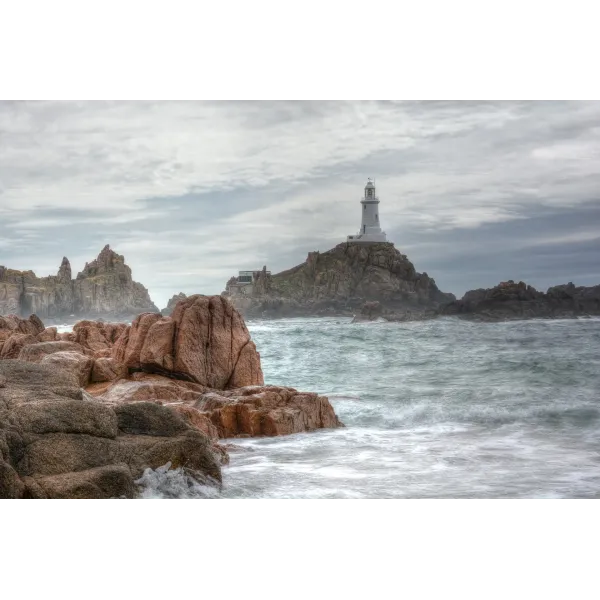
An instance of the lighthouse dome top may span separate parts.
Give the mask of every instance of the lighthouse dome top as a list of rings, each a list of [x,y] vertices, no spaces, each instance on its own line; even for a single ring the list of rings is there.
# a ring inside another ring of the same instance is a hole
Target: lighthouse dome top
[[[365,189],[369,189],[370,188],[374,189],[375,187],[375,186],[372,180],[369,178],[367,183],[365,187]]]

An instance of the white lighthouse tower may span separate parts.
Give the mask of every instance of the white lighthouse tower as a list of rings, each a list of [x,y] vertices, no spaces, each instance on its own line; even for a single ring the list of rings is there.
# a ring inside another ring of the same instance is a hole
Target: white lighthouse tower
[[[357,235],[352,235],[347,237],[347,242],[352,243],[362,243],[387,242],[386,233],[381,230],[379,218],[379,200],[375,193],[376,191],[375,186],[370,177],[364,189],[364,196],[361,200],[362,209],[361,211],[362,215],[361,228]]]

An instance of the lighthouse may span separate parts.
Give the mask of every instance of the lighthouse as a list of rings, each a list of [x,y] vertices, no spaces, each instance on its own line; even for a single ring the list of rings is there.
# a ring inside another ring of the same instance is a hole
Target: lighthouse
[[[387,242],[386,234],[381,230],[379,216],[379,200],[376,195],[376,188],[370,177],[364,189],[364,196],[361,200],[362,211],[361,228],[357,235],[352,235],[347,237],[347,243],[367,243]]]

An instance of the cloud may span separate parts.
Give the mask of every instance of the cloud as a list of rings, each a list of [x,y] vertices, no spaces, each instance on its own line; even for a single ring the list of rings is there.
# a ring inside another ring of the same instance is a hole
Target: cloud
[[[326,250],[357,230],[361,219],[359,201],[366,176],[376,177],[383,228],[420,271],[427,271],[443,289],[461,294],[467,289],[495,283],[510,273],[526,273],[544,286],[581,276],[581,285],[600,281],[600,269],[589,262],[594,249],[593,229],[600,224],[599,212],[600,102],[348,102],[0,102],[0,264],[33,269],[42,275],[56,272],[63,255],[68,255],[76,272],[107,243],[127,258],[136,279],[144,283],[160,306],[176,291],[219,293],[230,275],[241,269],[269,266],[275,272],[302,262],[309,250]],[[557,268],[540,252],[548,246]]]

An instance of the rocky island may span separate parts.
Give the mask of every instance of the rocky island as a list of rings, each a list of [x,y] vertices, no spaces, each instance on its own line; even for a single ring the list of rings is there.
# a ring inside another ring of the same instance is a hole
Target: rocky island
[[[158,308],[153,303],[146,288],[140,283],[133,281],[130,267],[126,265],[124,257],[116,253],[106,245],[95,260],[86,264],[83,270],[73,279],[69,260],[64,256],[56,276],[37,277],[33,271],[20,271],[0,266],[0,315],[15,314],[22,316],[27,316],[32,313],[43,319],[57,319],[66,320],[87,317],[121,320],[130,319],[142,312],[149,311],[158,312]]]
[[[479,289],[468,291],[460,300],[456,300],[442,307],[438,313],[443,316],[456,316],[470,320],[487,321],[496,321],[539,318],[570,318],[600,315],[600,285],[590,287],[576,286],[572,283],[550,287],[546,293],[538,291],[527,283],[509,280],[489,289]]]
[[[168,318],[158,313],[142,313],[130,325],[88,321],[78,322],[70,333],[58,334],[55,327],[46,328],[35,314],[24,320],[13,314],[0,319],[0,498],[134,498],[140,493],[136,483],[146,469],[179,468],[191,479],[218,486],[221,479],[221,465],[229,461],[227,446],[218,441],[224,438],[278,435],[342,426],[326,397],[285,387],[265,385],[259,355],[240,314],[222,296],[196,296],[179,301]]]
[[[240,285],[239,278],[234,277],[229,280],[224,294],[242,314],[251,317],[263,316],[272,317],[330,315],[340,315],[351,316],[359,312],[366,302],[378,302],[380,306],[379,316],[399,319],[408,314],[416,318],[421,318],[436,311],[439,307],[455,300],[455,296],[439,290],[434,280],[425,273],[418,273],[408,258],[397,250],[391,242],[357,244],[343,243],[326,252],[310,252],[305,262],[291,269],[271,276],[265,268],[254,275],[251,285]]]

